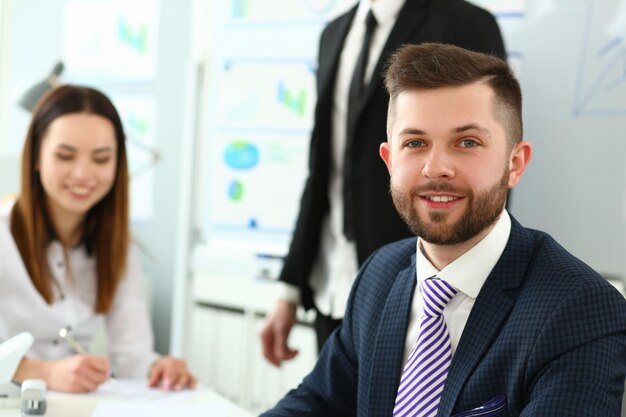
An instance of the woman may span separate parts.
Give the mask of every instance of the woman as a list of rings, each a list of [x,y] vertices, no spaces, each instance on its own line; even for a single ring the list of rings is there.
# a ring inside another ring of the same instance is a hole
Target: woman
[[[73,392],[92,392],[112,374],[121,378],[149,378],[149,386],[160,386],[164,389],[179,389],[195,386],[195,379],[189,372],[184,361],[171,357],[161,357],[153,351],[153,337],[142,292],[142,277],[137,253],[130,243],[129,221],[128,172],[123,128],[118,113],[107,97],[94,89],[75,86],[62,86],[49,92],[35,108],[22,155],[21,191],[14,204],[1,212],[0,220],[0,341],[22,331],[30,331],[35,338],[34,346],[22,361],[14,379],[42,378],[50,389]],[[59,329],[67,328],[80,345],[88,347],[102,323],[106,326],[109,358],[79,354],[59,336]]]

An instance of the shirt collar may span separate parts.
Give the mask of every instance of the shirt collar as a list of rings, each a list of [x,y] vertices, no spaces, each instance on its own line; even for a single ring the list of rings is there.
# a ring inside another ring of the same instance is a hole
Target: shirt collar
[[[418,288],[421,288],[421,283],[426,279],[435,275],[449,283],[463,293],[472,298],[476,298],[487,278],[502,254],[509,238],[511,227],[511,221],[508,213],[505,209],[489,234],[473,247],[440,271],[433,266],[420,249],[420,238],[417,239],[416,262],[416,269]]]
[[[369,0],[360,0],[355,19],[355,21],[364,22],[369,10],[371,9],[379,27],[385,25],[390,22],[395,20],[406,0],[379,0],[375,1]]]

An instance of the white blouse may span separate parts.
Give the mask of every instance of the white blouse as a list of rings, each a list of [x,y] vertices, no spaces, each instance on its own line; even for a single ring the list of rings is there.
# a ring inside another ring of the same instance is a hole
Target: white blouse
[[[10,208],[2,207],[0,214],[0,342],[27,330],[34,336],[34,344],[26,356],[39,359],[52,360],[68,357],[77,353],[58,335],[60,328],[69,326],[74,337],[84,348],[89,348],[102,325],[106,326],[107,345],[112,372],[119,378],[147,378],[151,364],[160,356],[153,350],[153,336],[149,321],[149,316],[142,289],[143,278],[136,247],[130,250],[127,262],[127,269],[117,289],[111,309],[106,315],[94,313],[96,295],[96,260],[88,255],[83,244],[68,251],[67,258],[70,265],[74,282],[70,282],[62,245],[56,240],[49,245],[47,254],[50,268],[56,282],[53,286],[54,300],[49,306],[33,285],[11,233],[8,222]]]

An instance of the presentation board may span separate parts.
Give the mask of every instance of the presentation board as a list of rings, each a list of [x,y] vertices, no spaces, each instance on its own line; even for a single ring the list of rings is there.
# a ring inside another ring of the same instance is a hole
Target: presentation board
[[[206,139],[209,143],[206,164],[207,189],[201,193],[206,199],[207,214],[203,228],[213,243],[227,241],[261,254],[280,256],[285,254],[291,235],[307,170],[309,139],[315,104],[315,79],[318,38],[325,23],[354,5],[353,0],[269,0],[262,2],[247,0],[231,0],[224,2],[214,2],[212,40],[208,112],[205,116],[209,127]]]
[[[521,78],[524,95],[525,138],[534,145],[534,155],[519,187],[513,191],[511,208],[513,215],[525,225],[547,231],[569,250],[603,274],[622,278],[626,273],[626,45],[626,2],[619,0],[556,0],[550,1],[528,0],[526,16],[509,26],[505,20],[507,48],[520,52],[522,64]]]
[[[66,0],[63,30],[63,55],[67,71],[66,76],[74,80],[81,80],[102,82],[130,82],[141,83],[155,81],[157,76],[158,14],[158,3],[153,0],[135,0],[131,2],[120,0]]]
[[[520,185],[512,192],[511,213],[525,225],[547,231],[573,253],[607,276],[626,275],[626,116],[626,0],[475,0],[477,4],[489,9],[496,15],[504,36],[510,62],[521,81],[524,94],[525,138],[534,145],[534,156]],[[353,5],[355,1],[311,0],[269,0],[261,3],[248,0],[231,0],[214,5],[212,46],[209,52],[212,69],[206,96],[211,98],[204,121],[210,126],[205,137],[208,155],[202,155],[208,185],[198,193],[204,202],[203,233],[211,241],[227,240],[235,246],[248,246],[259,252],[283,255],[287,248],[307,170],[307,155],[313,108],[317,41],[324,22]]]

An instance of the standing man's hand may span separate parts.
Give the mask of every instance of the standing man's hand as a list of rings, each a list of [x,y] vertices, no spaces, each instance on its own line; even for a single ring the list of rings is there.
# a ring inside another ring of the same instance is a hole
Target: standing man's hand
[[[274,307],[273,311],[269,314],[260,335],[264,357],[275,366],[279,367],[283,361],[292,359],[298,354],[298,350],[292,350],[287,344],[288,337],[291,330],[296,321],[296,313],[297,305],[290,301],[283,300],[279,300]]]

